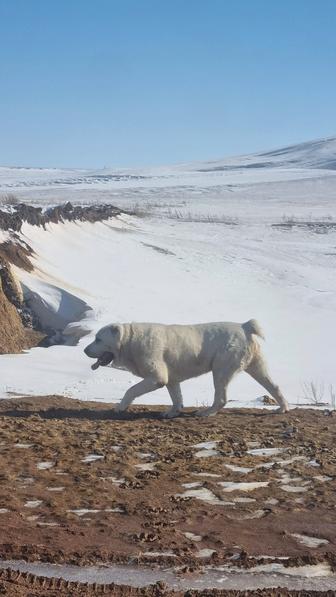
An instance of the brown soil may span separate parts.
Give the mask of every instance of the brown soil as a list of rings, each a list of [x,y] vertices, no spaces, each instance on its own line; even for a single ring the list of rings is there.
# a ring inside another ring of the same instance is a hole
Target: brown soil
[[[3,255],[2,250],[3,245],[0,245],[0,342],[0,354],[4,354],[17,353],[36,345],[40,343],[45,334],[24,326],[23,319],[25,313],[23,308],[22,297],[12,274],[10,264]],[[15,248],[15,243],[4,243],[8,247],[12,244]]]
[[[16,308],[8,299],[3,290],[1,275],[0,278],[0,354],[20,352],[26,347],[26,337],[24,328],[20,317]]]
[[[30,272],[34,269],[32,264],[30,258],[33,254],[33,250],[26,244],[22,243],[17,235],[13,234],[12,236],[12,240],[10,240],[0,243],[0,258],[4,259],[14,265],[25,270]]]
[[[83,564],[102,562],[127,562],[131,558],[138,562],[171,562],[199,566],[198,550],[206,548],[216,550],[209,561],[223,563],[234,556],[232,562],[239,566],[251,566],[254,556],[290,556],[288,564],[311,563],[327,558],[334,566],[336,550],[335,472],[336,456],[335,436],[336,418],[311,410],[293,410],[287,415],[276,415],[263,411],[226,410],[215,418],[200,420],[187,411],[184,417],[170,421],[160,420],[160,407],[154,412],[145,407],[136,407],[124,417],[115,415],[105,404],[76,401],[61,397],[7,399],[0,402],[0,469],[1,473],[0,508],[9,510],[0,514],[0,556],[5,559],[14,558]],[[254,498],[255,502],[236,502],[232,505],[213,504],[191,497],[180,497],[186,489],[181,484],[198,482],[226,503],[242,497]],[[269,485],[249,492],[224,492],[218,481],[269,481]],[[261,446],[287,448],[280,456],[256,456],[247,453],[248,442],[258,442]],[[261,467],[244,474],[228,469],[225,464],[252,467],[279,459],[291,459],[295,456],[302,457],[285,466],[276,464],[268,468]],[[207,458],[198,458],[193,444],[217,439],[218,454]],[[326,539],[328,543],[316,548],[308,548],[292,537],[293,533]],[[280,488],[285,485],[302,487],[298,493],[287,492]],[[187,531],[202,536],[197,543],[184,535]],[[137,464],[155,463],[152,470],[141,470]],[[92,462],[83,461],[91,453],[102,457]],[[281,473],[301,480],[281,481]],[[209,473],[220,477],[202,477],[196,473]],[[72,510],[89,509],[80,516]]]
[[[8,354],[19,353],[23,351],[39,345],[46,335],[46,334],[40,331],[24,327],[18,312],[14,306],[3,293],[0,280],[0,354]]]

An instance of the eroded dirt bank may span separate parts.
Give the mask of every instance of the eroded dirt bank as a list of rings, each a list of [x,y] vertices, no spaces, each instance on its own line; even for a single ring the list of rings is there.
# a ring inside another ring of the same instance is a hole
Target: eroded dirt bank
[[[188,409],[184,417],[170,421],[160,420],[161,408],[135,407],[126,417],[114,416],[106,404],[80,402],[61,397],[7,399],[0,402],[0,559],[22,559],[85,565],[112,562],[165,563],[186,566],[185,571],[211,563],[229,563],[241,567],[251,567],[257,562],[281,561],[286,566],[310,564],[325,560],[334,569],[336,564],[335,447],[336,417],[311,410],[293,410],[287,415],[274,415],[266,411],[228,409],[215,418],[204,420],[191,416],[192,410]]]
[[[34,270],[32,258],[34,254],[33,250],[24,240],[20,233],[24,223],[36,226],[44,227],[49,223],[60,223],[68,221],[85,221],[93,223],[106,220],[122,213],[117,207],[108,204],[81,206],[68,203],[45,209],[21,203],[9,206],[5,209],[0,210],[0,231],[5,231],[5,239],[0,244],[0,354],[18,353],[26,349],[39,344],[47,336],[52,337],[56,330],[50,329],[41,323],[37,315],[31,307],[25,300],[19,283],[13,274],[12,265],[30,272]]]
[[[18,353],[39,343],[43,336],[41,332],[34,330],[29,317],[24,307],[23,300],[18,287],[11,272],[10,263],[4,258],[0,247],[0,354]]]

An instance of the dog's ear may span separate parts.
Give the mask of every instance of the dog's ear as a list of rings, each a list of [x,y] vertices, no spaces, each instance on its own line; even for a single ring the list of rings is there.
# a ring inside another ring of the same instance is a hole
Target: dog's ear
[[[112,324],[109,329],[112,334],[120,335],[121,333],[121,326],[117,324]]]
[[[122,325],[117,324],[113,324],[109,326],[109,330],[113,337],[113,341],[114,345],[118,348],[120,348],[122,339]]]

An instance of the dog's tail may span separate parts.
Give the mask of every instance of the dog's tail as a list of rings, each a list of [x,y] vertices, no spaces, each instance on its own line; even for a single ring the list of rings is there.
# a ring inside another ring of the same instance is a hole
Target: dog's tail
[[[263,339],[265,339],[262,329],[258,322],[254,319],[252,319],[241,325],[245,333],[249,335],[254,334],[258,336]]]

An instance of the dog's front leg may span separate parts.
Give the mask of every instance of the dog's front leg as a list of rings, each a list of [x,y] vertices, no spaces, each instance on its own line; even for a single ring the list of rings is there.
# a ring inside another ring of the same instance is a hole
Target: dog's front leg
[[[125,394],[120,403],[115,406],[115,412],[122,412],[126,411],[135,398],[150,392],[154,391],[159,388],[164,386],[166,384],[156,379],[152,378],[146,378],[128,389]]]

